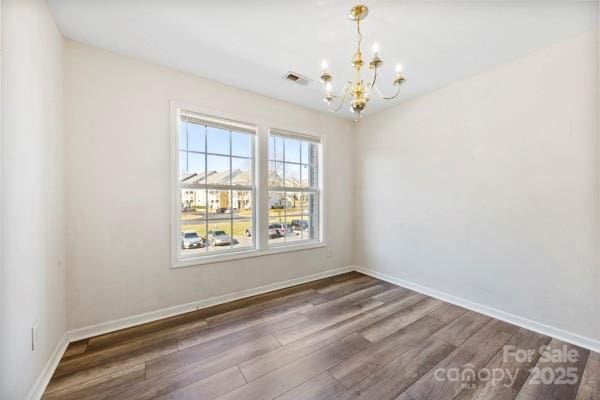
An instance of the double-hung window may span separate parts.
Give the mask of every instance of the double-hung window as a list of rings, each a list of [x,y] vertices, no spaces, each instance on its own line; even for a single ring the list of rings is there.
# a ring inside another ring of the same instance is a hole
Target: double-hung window
[[[185,266],[323,245],[322,202],[322,146],[320,137],[273,129],[266,124],[255,125],[206,115],[173,105],[174,126],[172,142],[173,178],[172,266]]]
[[[179,118],[179,209],[180,258],[191,258],[209,254],[215,254],[255,248],[254,237],[254,154],[255,132],[252,126],[197,116],[193,114],[181,112]]]
[[[268,142],[269,209],[269,219],[268,234],[270,246],[278,246],[300,242],[319,241],[320,199],[319,163],[320,143],[319,138],[272,130],[269,135]]]

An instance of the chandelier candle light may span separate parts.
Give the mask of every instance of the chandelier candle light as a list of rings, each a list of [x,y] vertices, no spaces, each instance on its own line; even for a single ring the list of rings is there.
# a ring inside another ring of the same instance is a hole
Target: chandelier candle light
[[[354,120],[357,122],[360,118],[367,105],[372,90],[376,92],[378,96],[385,100],[391,100],[396,98],[400,92],[400,85],[406,81],[402,73],[402,65],[396,64],[396,74],[393,83],[397,88],[395,94],[389,97],[384,96],[375,85],[376,83],[378,69],[383,65],[383,61],[378,57],[379,47],[377,43],[372,46],[373,57],[369,64],[369,68],[373,70],[373,78],[371,82],[365,84],[361,77],[361,70],[364,65],[363,57],[361,49],[362,39],[362,35],[360,29],[360,21],[367,17],[369,11],[367,6],[363,5],[357,5],[350,10],[349,18],[353,21],[356,21],[357,31],[357,50],[352,59],[351,64],[355,71],[355,82],[348,81],[338,95],[332,94],[332,76],[328,71],[328,64],[324,60],[322,64],[322,74],[320,78],[324,86],[325,91],[325,95],[323,99],[332,112],[336,112],[340,110],[349,94],[351,96],[350,105],[350,109],[354,115]]]

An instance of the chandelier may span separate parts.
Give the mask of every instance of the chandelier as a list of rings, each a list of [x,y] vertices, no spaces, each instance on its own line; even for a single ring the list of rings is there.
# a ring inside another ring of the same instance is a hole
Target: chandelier
[[[385,97],[375,85],[377,80],[378,69],[383,65],[383,61],[378,57],[379,45],[373,44],[373,57],[369,64],[369,68],[373,70],[373,77],[371,81],[365,84],[361,76],[361,70],[364,65],[363,57],[361,49],[362,39],[362,35],[360,29],[360,21],[367,17],[369,11],[367,6],[363,5],[357,5],[350,10],[349,16],[350,20],[355,21],[357,29],[357,48],[356,52],[352,58],[351,64],[355,71],[355,80],[347,82],[338,94],[333,94],[332,87],[332,75],[327,71],[328,66],[327,62],[323,60],[322,67],[323,70],[320,78],[324,86],[325,92],[324,100],[331,112],[335,112],[339,111],[345,103],[349,95],[350,97],[350,109],[353,113],[356,122],[361,118],[361,114],[366,108],[372,90],[380,97],[385,100],[391,100],[396,98],[400,92],[400,85],[406,80],[402,74],[402,65],[396,64],[396,74],[392,84],[397,87],[393,96]]]

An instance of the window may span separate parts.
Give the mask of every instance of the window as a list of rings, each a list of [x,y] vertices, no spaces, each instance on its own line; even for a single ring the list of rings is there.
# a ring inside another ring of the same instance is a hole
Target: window
[[[320,187],[318,176],[319,156],[319,140],[314,138],[276,131],[272,131],[269,136],[268,143],[269,211],[269,223],[268,228],[269,246],[279,246],[299,242],[319,240],[319,209]]]
[[[179,174],[178,179],[181,196],[179,217],[180,235],[180,257],[185,258],[202,256],[207,254],[232,252],[241,249],[247,250],[255,248],[253,231],[254,223],[253,201],[254,197],[254,139],[255,135],[250,126],[234,125],[226,122],[206,119],[187,113],[181,113],[179,119]]]
[[[173,205],[172,262],[174,267],[199,264],[228,259],[246,257],[305,248],[323,246],[321,211],[322,203],[321,170],[322,146],[321,137],[271,129],[264,125],[258,126],[210,116],[173,105],[173,173]],[[259,181],[256,176],[265,177]]]

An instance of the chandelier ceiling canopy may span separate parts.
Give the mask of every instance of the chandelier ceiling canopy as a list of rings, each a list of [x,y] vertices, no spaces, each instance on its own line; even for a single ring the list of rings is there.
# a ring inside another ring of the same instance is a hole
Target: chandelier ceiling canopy
[[[338,112],[346,102],[349,96],[350,105],[350,109],[353,113],[355,122],[359,120],[367,106],[370,96],[373,91],[380,97],[385,100],[391,100],[396,98],[400,92],[400,85],[406,81],[402,73],[402,68],[401,64],[396,64],[396,73],[392,85],[396,87],[395,92],[392,96],[384,96],[376,86],[378,69],[383,65],[383,60],[378,56],[379,48],[378,44],[373,44],[373,57],[368,65],[373,72],[372,81],[365,83],[361,76],[361,70],[364,65],[363,55],[361,50],[362,40],[362,36],[360,28],[360,22],[367,17],[369,10],[367,6],[363,5],[356,5],[350,11],[349,16],[350,20],[355,21],[357,30],[357,49],[351,60],[351,64],[355,72],[354,80],[346,83],[338,94],[333,94],[332,83],[333,77],[328,71],[328,64],[324,60],[322,64],[322,74],[320,78],[324,86],[325,94],[323,99],[327,105],[331,112]]]

